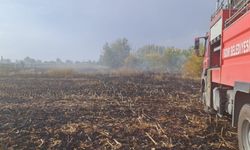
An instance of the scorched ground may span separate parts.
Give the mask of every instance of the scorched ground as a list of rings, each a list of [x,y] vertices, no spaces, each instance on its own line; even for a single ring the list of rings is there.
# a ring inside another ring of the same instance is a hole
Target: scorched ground
[[[199,90],[200,86],[198,81],[185,79],[167,74],[137,74],[135,75],[87,75],[69,78],[29,77],[10,77],[0,78],[0,149],[111,149],[181,149],[185,150],[198,149],[225,149],[223,150],[237,149],[236,129],[231,128],[227,117],[222,118],[218,118],[214,115],[210,116],[203,111],[203,107],[199,100],[200,95]]]

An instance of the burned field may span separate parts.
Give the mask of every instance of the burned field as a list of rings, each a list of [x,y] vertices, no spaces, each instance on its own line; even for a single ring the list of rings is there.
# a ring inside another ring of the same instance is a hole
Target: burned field
[[[199,82],[197,81],[184,79],[165,74],[138,74],[136,75],[123,76],[113,75],[92,75],[73,78],[17,77],[0,78],[0,149],[107,149],[177,149],[189,150],[196,149],[221,149],[226,150],[237,149],[237,137],[235,129],[230,127],[230,120],[226,117],[218,119],[215,115],[211,116],[205,113],[202,105],[199,101]]]

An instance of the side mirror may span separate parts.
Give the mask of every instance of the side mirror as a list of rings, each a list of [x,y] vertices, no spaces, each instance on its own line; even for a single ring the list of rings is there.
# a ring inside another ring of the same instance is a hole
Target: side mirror
[[[200,38],[195,38],[195,42],[194,49],[197,56],[200,56]]]

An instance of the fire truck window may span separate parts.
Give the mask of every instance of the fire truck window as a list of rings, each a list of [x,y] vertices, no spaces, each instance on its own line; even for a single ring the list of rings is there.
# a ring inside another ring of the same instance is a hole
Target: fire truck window
[[[212,57],[212,62],[211,60],[212,64],[211,63],[212,66],[213,67],[219,67],[220,65],[220,51],[215,51],[217,52],[213,52]]]
[[[219,67],[220,65],[220,60],[221,52],[221,48],[220,41],[216,42],[212,47],[211,56],[211,67]]]

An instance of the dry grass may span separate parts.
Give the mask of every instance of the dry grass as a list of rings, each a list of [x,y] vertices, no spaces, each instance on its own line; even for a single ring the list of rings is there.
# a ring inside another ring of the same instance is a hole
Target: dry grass
[[[50,77],[67,77],[65,78],[69,77],[72,77],[77,74],[73,69],[51,69],[47,71],[47,75]]]
[[[141,71],[140,70],[127,67],[121,67],[123,68],[116,69],[111,71],[112,76],[113,75],[122,76],[127,76],[140,74],[143,72]]]

